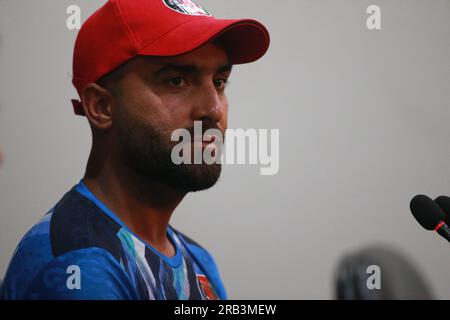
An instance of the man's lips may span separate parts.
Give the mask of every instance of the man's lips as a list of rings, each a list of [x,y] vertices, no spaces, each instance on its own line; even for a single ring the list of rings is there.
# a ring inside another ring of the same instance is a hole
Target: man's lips
[[[194,137],[193,142],[196,143],[202,143],[203,147],[207,146],[214,143],[216,140],[216,136],[210,135],[206,135],[202,136]]]
[[[216,136],[212,135],[203,135],[205,136],[200,136],[194,137],[193,142],[192,140],[194,149],[200,148],[200,144],[202,152],[207,151],[214,157],[217,155],[218,146],[216,141],[219,141],[220,138]]]

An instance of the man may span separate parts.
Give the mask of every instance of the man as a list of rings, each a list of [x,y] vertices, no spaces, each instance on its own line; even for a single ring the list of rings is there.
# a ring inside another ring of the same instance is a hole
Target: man
[[[171,140],[171,134],[179,128],[194,132],[194,122],[201,122],[203,132],[209,129],[226,130],[228,105],[224,90],[233,65],[255,61],[265,54],[269,45],[269,34],[263,25],[253,20],[217,20],[194,2],[183,0],[183,7],[177,7],[179,1],[159,0],[110,0],[85,22],[78,35],[74,50],[73,83],[82,101],[72,100],[76,114],[87,116],[94,139],[84,178],[58,202],[22,239],[9,266],[1,291],[3,299],[227,299],[226,293],[213,258],[202,246],[170,226],[169,221],[176,207],[189,192],[207,189],[215,184],[220,174],[220,164],[173,164],[171,152],[177,142]],[[201,144],[202,150],[213,145],[216,141],[210,138]]]

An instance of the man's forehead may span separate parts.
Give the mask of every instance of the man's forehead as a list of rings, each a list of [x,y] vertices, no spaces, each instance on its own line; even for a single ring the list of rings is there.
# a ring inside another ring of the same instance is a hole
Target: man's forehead
[[[151,64],[156,68],[167,65],[178,66],[191,66],[196,68],[201,71],[206,71],[210,70],[213,71],[231,65],[225,50],[218,46],[213,44],[210,44],[199,49],[193,51],[189,53],[177,56],[164,57],[148,56],[138,56],[145,63]]]

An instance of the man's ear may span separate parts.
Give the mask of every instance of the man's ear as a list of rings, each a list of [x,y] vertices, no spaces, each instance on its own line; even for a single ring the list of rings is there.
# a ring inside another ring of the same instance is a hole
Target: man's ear
[[[81,96],[82,100],[83,108],[86,116],[91,124],[96,128],[102,130],[109,129],[112,125],[112,105],[114,102],[114,98],[112,94],[106,89],[102,87],[95,83],[89,83],[83,88]]]

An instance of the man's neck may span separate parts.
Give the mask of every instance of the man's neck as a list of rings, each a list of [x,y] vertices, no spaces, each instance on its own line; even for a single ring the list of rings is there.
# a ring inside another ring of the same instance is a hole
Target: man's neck
[[[126,226],[138,236],[157,250],[162,253],[168,256],[173,256],[176,251],[167,236],[167,230],[171,216],[176,208],[185,196],[187,192],[182,192],[156,182],[146,180],[136,174],[129,169],[120,165],[111,163],[110,161],[103,162],[100,168],[90,156],[87,167],[86,173],[83,181],[91,192],[112,211],[113,211]]]

